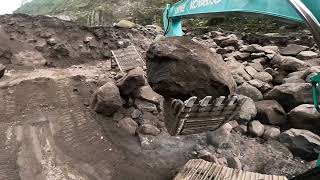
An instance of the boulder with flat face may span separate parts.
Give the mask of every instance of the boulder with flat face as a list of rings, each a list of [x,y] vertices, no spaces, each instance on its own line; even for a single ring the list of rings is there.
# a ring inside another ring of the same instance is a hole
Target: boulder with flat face
[[[304,129],[309,130],[318,134],[320,134],[320,114],[312,104],[304,104],[297,107],[290,111],[289,116],[289,120],[290,124],[293,128]]]
[[[97,112],[102,114],[106,116],[111,116],[122,107],[122,103],[119,90],[116,85],[112,82],[108,82],[103,86],[98,89],[92,96],[91,101],[91,105],[93,109]]]
[[[301,158],[308,161],[316,160],[318,157],[320,150],[320,137],[313,133],[307,130],[295,129],[291,129],[287,131],[286,131],[281,134],[279,138],[280,142],[281,142],[288,147],[293,154],[293,155]]]
[[[4,76],[6,68],[4,65],[0,64],[0,78],[2,78]]]
[[[294,108],[302,104],[313,104],[312,93],[312,85],[308,83],[286,83],[275,87],[265,95],[265,99],[271,100],[275,100],[280,103],[287,112],[288,112]]]
[[[257,114],[257,119],[258,119],[265,124],[274,125],[282,125],[286,123],[287,121],[287,117],[286,113],[283,108],[277,101],[273,100],[264,100],[255,103],[257,108],[258,113]]]
[[[208,48],[201,45],[185,37],[170,37],[152,44],[147,53],[147,73],[148,81],[153,90],[163,96],[168,97],[185,100],[192,96],[196,96],[200,99],[210,95],[214,98],[234,94],[236,86],[235,80],[234,80],[228,67],[219,54],[213,52]]]

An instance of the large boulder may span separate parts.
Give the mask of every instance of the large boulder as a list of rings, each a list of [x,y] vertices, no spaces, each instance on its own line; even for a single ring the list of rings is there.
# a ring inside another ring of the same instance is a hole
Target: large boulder
[[[103,86],[98,89],[92,96],[91,101],[91,105],[93,109],[97,112],[102,114],[106,116],[111,116],[122,107],[122,103],[119,91],[117,86],[112,82],[108,82]]]
[[[313,105],[309,104],[303,104],[293,109],[289,114],[289,120],[290,124],[293,128],[310,130],[311,131],[318,134],[320,131],[320,114]]]
[[[137,89],[145,85],[146,85],[146,81],[143,69],[139,67],[129,71],[127,75],[118,80],[117,85],[119,88],[121,95],[126,96],[130,95],[136,91],[137,91]]]
[[[313,103],[312,94],[312,85],[308,83],[286,83],[275,87],[265,95],[265,99],[274,100],[275,100],[281,104],[287,112],[298,106],[302,104],[311,104]]]
[[[319,155],[320,149],[320,137],[313,133],[307,130],[295,129],[291,129],[289,130],[284,132],[280,135],[279,140],[290,149],[294,156],[296,156],[300,157],[305,160],[310,161],[317,159]]]
[[[192,96],[196,96],[202,98],[209,95],[215,98],[227,95],[234,94],[236,86],[236,84],[232,76],[230,71],[220,55],[212,52],[209,48],[203,46],[185,37],[173,37],[171,38],[167,38],[151,45],[147,53],[147,72],[149,84],[158,93],[165,97],[179,98],[184,100],[189,98]]]
[[[282,125],[286,123],[287,121],[287,117],[286,113],[283,108],[277,101],[273,100],[264,100],[255,103],[257,110],[257,119],[258,119],[265,124],[274,125]]]
[[[256,88],[248,83],[245,83],[243,84],[237,88],[236,93],[237,91],[237,94],[243,95],[249,97],[255,101],[258,101],[263,99],[263,96],[261,92]]]

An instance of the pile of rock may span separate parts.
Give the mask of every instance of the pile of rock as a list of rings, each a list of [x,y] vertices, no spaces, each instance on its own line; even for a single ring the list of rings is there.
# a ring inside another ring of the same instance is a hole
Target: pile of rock
[[[140,138],[147,136],[157,136],[163,131],[165,131],[161,108],[162,97],[151,89],[146,80],[146,75],[142,68],[131,69],[128,73],[122,73],[114,74],[114,79],[108,81],[105,85],[101,87],[93,94],[91,102],[92,107],[96,112],[108,117],[112,117],[114,121],[118,124],[118,126],[132,135],[138,134]]]
[[[193,39],[195,41],[210,48],[213,51],[221,55],[229,68],[237,84],[236,93],[246,96],[253,100],[256,113],[246,118],[247,122],[242,123],[242,127],[237,127],[238,131],[246,133],[254,137],[261,137],[265,139],[274,139],[279,140],[286,145],[295,155],[307,160],[313,160],[317,158],[316,154],[319,153],[320,125],[318,121],[320,120],[320,115],[313,106],[312,94],[310,78],[318,72],[320,72],[320,60],[316,48],[295,44],[289,44],[284,47],[279,47],[275,45],[264,46],[257,44],[246,44],[234,34],[227,35],[221,32],[214,31]],[[248,110],[253,108],[244,108]]]

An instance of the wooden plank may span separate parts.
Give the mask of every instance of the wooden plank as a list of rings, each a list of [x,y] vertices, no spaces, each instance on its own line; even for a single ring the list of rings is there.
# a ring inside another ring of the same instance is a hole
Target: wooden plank
[[[268,175],[239,170],[226,167],[213,163],[198,159],[193,159],[188,162],[181,170],[176,176],[173,180],[288,180],[286,177],[282,176]]]

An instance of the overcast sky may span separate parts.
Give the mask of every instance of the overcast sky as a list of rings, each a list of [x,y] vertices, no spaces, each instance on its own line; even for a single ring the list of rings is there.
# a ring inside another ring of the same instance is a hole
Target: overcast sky
[[[20,7],[22,0],[0,0],[0,15],[6,14],[10,14],[19,7]]]

